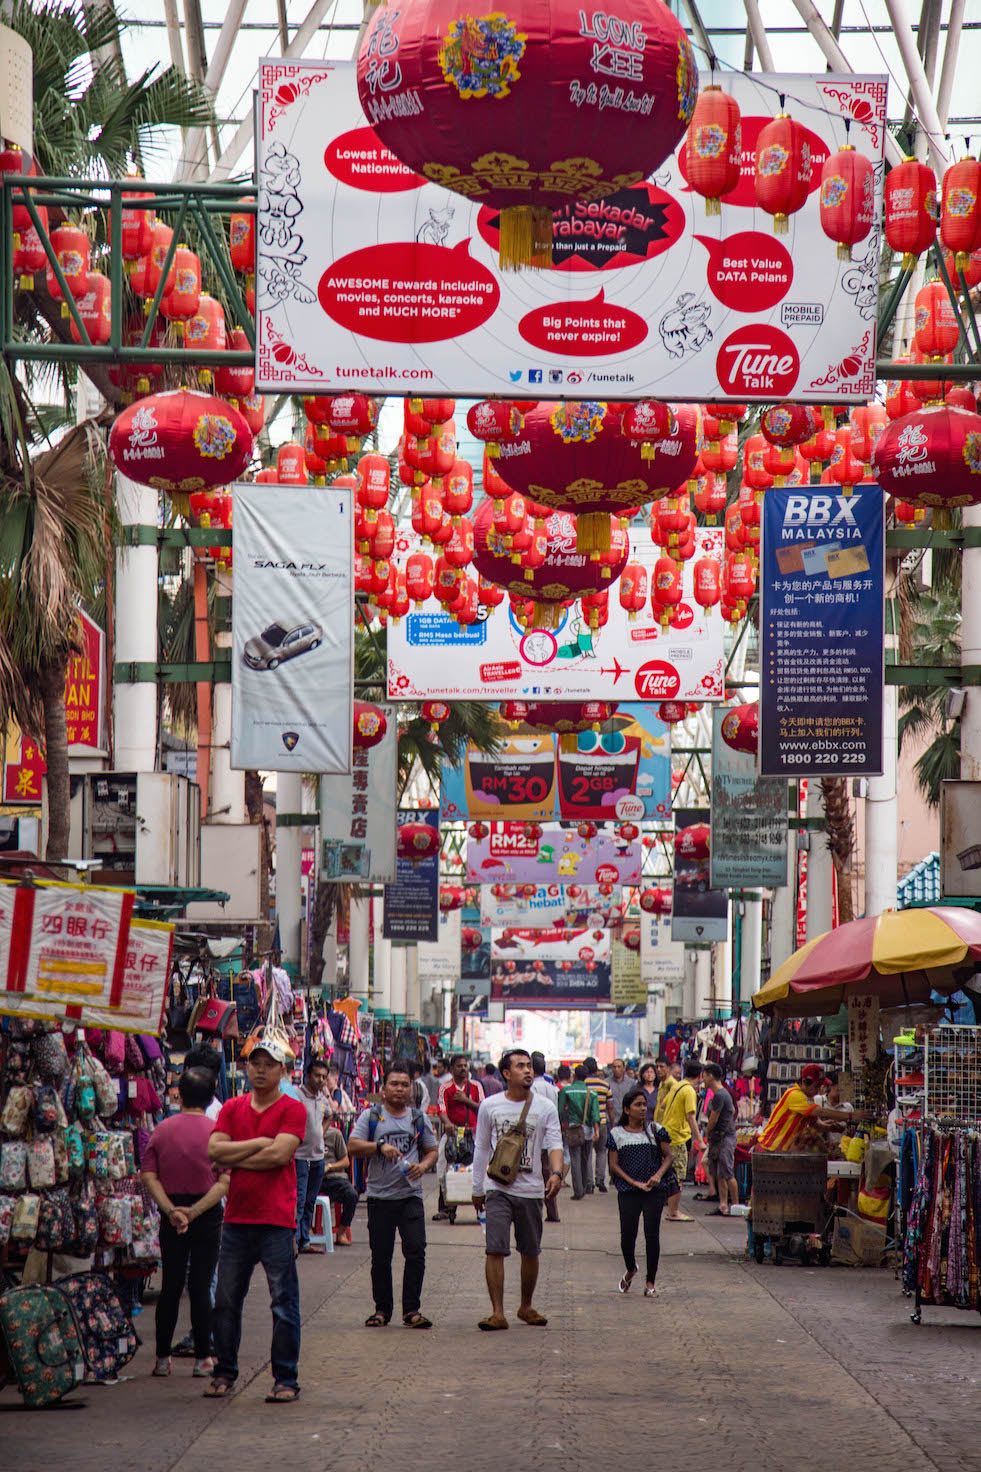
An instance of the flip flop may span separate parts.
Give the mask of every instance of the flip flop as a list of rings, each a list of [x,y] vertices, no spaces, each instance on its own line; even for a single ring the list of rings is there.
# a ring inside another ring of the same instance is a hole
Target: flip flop
[[[631,1286],[632,1278],[625,1273],[618,1282],[618,1292],[622,1294],[626,1294]]]
[[[517,1316],[521,1321],[530,1326],[539,1327],[543,1327],[547,1325],[548,1319],[533,1308],[526,1310],[517,1310]]]
[[[432,1322],[417,1311],[403,1317],[403,1322],[405,1326],[415,1329],[428,1329],[432,1327]]]
[[[684,1213],[680,1213],[676,1216],[667,1216],[663,1219],[670,1222],[676,1221],[685,1222],[693,1222],[696,1218]]]
[[[507,1320],[492,1315],[478,1322],[478,1329],[485,1331],[500,1331],[509,1329],[509,1325]]]
[[[381,1313],[375,1312],[364,1321],[364,1327],[382,1327],[387,1326],[389,1320]]]
[[[202,1393],[204,1398],[227,1398],[234,1386],[234,1382],[227,1379],[219,1377],[212,1380],[210,1386]]]
[[[698,1201],[711,1202],[718,1202],[719,1198],[718,1194],[714,1195],[699,1193],[695,1193],[693,1199]]]
[[[731,1214],[727,1211],[725,1212],[718,1208],[706,1214],[709,1217],[717,1217],[728,1218]]]
[[[654,1298],[658,1297],[656,1288],[645,1286],[644,1293],[644,1298]]]
[[[291,1404],[300,1398],[300,1386],[293,1387],[276,1384],[270,1394],[265,1397],[265,1404]]]

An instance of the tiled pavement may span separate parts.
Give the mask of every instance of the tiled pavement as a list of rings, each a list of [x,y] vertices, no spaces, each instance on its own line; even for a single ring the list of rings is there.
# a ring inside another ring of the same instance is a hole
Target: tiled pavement
[[[547,1227],[538,1301],[549,1327],[538,1331],[514,1321],[508,1334],[480,1335],[474,1326],[485,1311],[481,1234],[467,1208],[456,1226],[432,1226],[424,1308],[437,1326],[428,1332],[360,1327],[370,1307],[363,1213],[355,1223],[355,1247],[300,1261],[304,1319],[300,1402],[291,1406],[266,1406],[269,1321],[264,1282],[257,1278],[247,1313],[239,1393],[225,1404],[206,1401],[183,1360],[168,1381],[152,1380],[150,1348],[141,1350],[124,1385],[87,1389],[85,1410],[18,1414],[13,1391],[0,1393],[0,1464],[23,1471],[58,1467],[77,1472],[260,1472],[275,1466],[294,1472],[369,1472],[396,1467],[494,1472],[515,1462],[534,1468],[597,1471],[610,1461],[688,1472],[835,1472],[843,1467],[888,1472],[981,1472],[981,1317],[928,1310],[915,1329],[891,1272],[758,1266],[744,1259],[745,1223],[706,1219],[662,1228],[661,1294],[655,1301],[615,1293],[620,1268],[613,1193],[572,1204],[563,1192],[561,1225]],[[515,1307],[516,1259],[511,1259],[507,1303]],[[139,1326],[152,1339],[151,1308]]]

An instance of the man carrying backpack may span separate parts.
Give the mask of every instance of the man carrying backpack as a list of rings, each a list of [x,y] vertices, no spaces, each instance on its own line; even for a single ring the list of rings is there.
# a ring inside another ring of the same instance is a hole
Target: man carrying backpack
[[[402,1321],[411,1328],[430,1329],[431,1323],[421,1312],[421,1294],[425,1271],[426,1237],[421,1178],[437,1161],[437,1142],[425,1114],[409,1105],[412,1084],[405,1062],[393,1063],[385,1073],[382,1090],[382,1103],[360,1113],[348,1141],[349,1154],[367,1158],[367,1208],[374,1312],[365,1320],[366,1328],[388,1325],[394,1309],[392,1270],[396,1233],[400,1238],[405,1261],[402,1294]]]

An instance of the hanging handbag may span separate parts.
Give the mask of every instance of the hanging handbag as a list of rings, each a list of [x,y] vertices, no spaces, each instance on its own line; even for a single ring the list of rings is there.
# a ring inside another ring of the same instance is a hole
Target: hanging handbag
[[[527,1141],[526,1121],[533,1097],[530,1092],[526,1099],[517,1122],[506,1130],[499,1138],[487,1166],[486,1173],[492,1180],[506,1187],[513,1184],[521,1168]]]
[[[239,1033],[237,1011],[234,1003],[215,997],[208,997],[195,1021],[193,1031],[226,1039],[238,1039]]]

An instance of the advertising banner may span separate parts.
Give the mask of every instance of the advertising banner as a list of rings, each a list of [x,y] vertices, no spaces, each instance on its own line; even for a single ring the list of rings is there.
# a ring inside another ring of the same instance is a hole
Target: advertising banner
[[[635,821],[665,817],[670,809],[670,732],[647,705],[624,703],[600,732],[587,731],[577,736],[575,751],[561,751],[557,736],[518,732],[505,736],[500,750],[491,758],[469,745],[459,766],[442,765],[441,814],[443,820],[507,818],[541,820],[552,818]]]
[[[383,937],[394,942],[437,942],[439,932],[439,909],[438,904],[440,855],[438,847],[432,856],[416,860],[397,857],[395,882],[384,887]],[[423,823],[438,830],[439,812],[428,810],[398,809],[398,824]]]
[[[485,620],[463,627],[441,610],[412,612],[388,628],[388,696],[393,699],[564,699],[637,700],[654,703],[669,699],[700,701],[723,698],[724,649],[723,622],[718,610],[701,609],[693,594],[693,566],[701,556],[723,558],[724,536],[722,528],[698,528],[694,557],[682,564],[682,596],[673,625],[663,629],[648,603],[632,623],[615,594],[609,599],[609,619],[603,628],[592,631],[578,601],[564,611],[555,630],[525,629],[514,618],[508,599],[489,611]],[[630,540],[630,558],[647,569],[648,583],[660,552],[648,535],[633,531]],[[408,531],[397,536],[395,562],[401,568],[410,554],[423,548],[420,538]],[[540,787],[514,793],[537,801]],[[602,801],[603,793],[587,790],[579,795]],[[549,802],[547,791],[541,791],[541,802]]]
[[[418,961],[418,975],[421,982],[438,983],[448,989],[453,989],[460,975],[461,965],[461,912],[458,910],[439,914],[438,938],[434,944],[422,943],[417,947]]]
[[[4,750],[3,791],[3,803],[8,804],[40,805],[42,798],[42,783],[47,769],[41,744],[25,735],[11,722],[6,728]]]
[[[683,144],[652,178],[595,203],[570,202],[554,215],[551,269],[504,272],[498,266],[499,212],[445,190],[401,164],[381,142],[357,99],[354,62],[269,60],[260,63],[257,138],[257,389],[280,393],[404,393],[424,386],[425,393],[474,397],[542,394],[587,399],[606,393],[615,398],[864,401],[873,393],[880,231],[876,225],[851,262],[841,262],[819,223],[820,174],[827,157],[849,142],[874,163],[871,216],[880,219],[887,84],[883,76],[726,73],[725,84],[742,109],[743,175],[713,219],[685,181]],[[771,217],[755,207],[755,150],[760,130],[772,121],[778,93],[787,92],[810,147],[810,192],[785,236],[774,236]],[[374,73],[379,88],[399,85],[397,9],[380,40],[388,49]],[[610,76],[630,55],[608,44]],[[375,108],[412,100],[379,91]]]
[[[397,723],[394,709],[386,706],[387,730],[380,742],[369,749],[357,748],[352,749],[352,771],[348,775],[322,776],[320,782],[320,826],[322,846],[321,879],[327,882],[369,881],[391,883],[396,877],[396,809]]]
[[[14,965],[7,966],[6,991],[23,1001],[27,1015],[85,1018],[89,1007],[117,1010],[122,1003],[134,893],[88,886],[74,886],[40,881],[34,888],[17,887],[13,923]]]
[[[496,884],[480,886],[480,924],[495,927],[552,928],[560,923],[570,927],[606,927],[621,916],[623,905],[623,891],[617,886],[610,895],[602,893],[598,886],[551,884],[533,885]]]
[[[702,943],[725,941],[728,935],[728,894],[723,890],[712,889],[707,842],[696,846],[695,851],[690,853],[675,851],[675,871],[671,928],[672,940]],[[709,809],[679,809],[675,808],[675,830],[676,836],[686,829],[704,829],[707,835],[710,819]]]
[[[503,930],[492,930],[491,960],[513,960],[522,966],[539,960],[591,962],[609,963],[611,956],[612,935],[608,929],[517,929],[507,928]]]
[[[105,636],[103,630],[82,610],[78,610],[84,652],[69,659],[65,683],[65,714],[68,747],[101,750],[103,745],[105,697]],[[32,737],[24,736],[13,722],[9,721],[6,728],[4,747],[2,800],[6,804],[40,804],[42,797],[42,780],[47,770],[42,744]]]
[[[352,771],[354,589],[353,584],[353,492],[342,487],[239,485],[234,487],[234,554],[231,765],[236,768],[336,774]]]
[[[661,918],[651,915],[643,915],[641,919],[641,971],[647,991],[652,992],[655,988],[664,987],[670,1000],[672,988],[683,986],[685,978],[685,945],[672,939],[670,918]]]
[[[83,1017],[86,1024],[125,1032],[157,1035],[161,1032],[171,970],[174,930],[173,925],[155,921],[135,920],[131,924],[124,959],[123,984],[118,1006],[106,1008],[85,1005]]]
[[[639,947],[629,947],[621,939],[613,941],[611,975],[611,1000],[617,1008],[625,1007],[646,1006],[647,986],[642,976],[640,951]]]
[[[779,887],[787,883],[788,787],[785,779],[757,776],[755,755],[733,750],[721,736],[728,710],[717,707],[712,710],[710,884],[713,889],[734,889],[751,886]]]
[[[541,825],[541,834],[528,836],[525,823],[493,821],[485,838],[467,837],[467,882],[485,884],[499,880],[538,884],[560,882],[564,879],[588,885],[603,884],[639,884],[641,875],[641,847],[639,841],[626,842],[602,830],[594,837],[582,838],[574,828],[563,828],[556,824]]]
[[[941,782],[940,815],[940,871],[941,893],[944,897],[981,898],[981,781],[950,781]]]
[[[767,776],[853,776],[882,773],[882,718],[884,667],[884,500],[879,486],[862,484],[851,496],[822,489],[771,488],[763,499],[760,640],[760,772]]]
[[[464,943],[462,947],[460,973],[456,988],[459,1013],[469,1016],[486,1017],[488,1010],[491,985],[491,933],[489,929],[472,927],[464,924]]]
[[[611,964],[609,945],[605,951],[605,959],[599,960],[570,953],[561,959],[548,954],[536,954],[533,946],[524,946],[522,955],[511,954],[507,959],[491,959],[491,1000],[511,1005],[536,1009],[593,1009],[611,1005]],[[526,934],[532,936],[541,933],[531,931]]]

